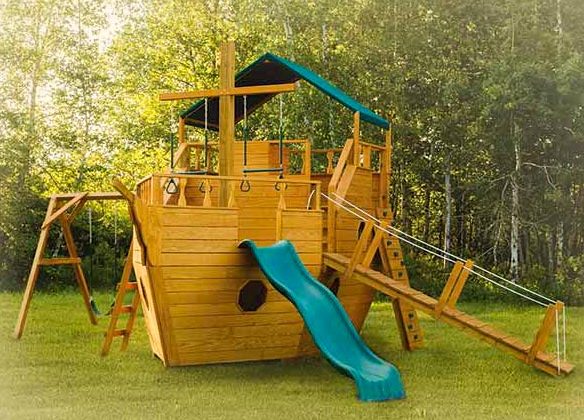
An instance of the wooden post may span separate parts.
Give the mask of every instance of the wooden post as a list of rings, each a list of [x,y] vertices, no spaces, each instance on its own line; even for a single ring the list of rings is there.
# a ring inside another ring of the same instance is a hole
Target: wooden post
[[[448,280],[434,309],[434,313],[436,317],[439,317],[446,306],[453,308],[461,293],[467,279],[473,266],[472,260],[468,260],[463,264],[460,260],[455,263]]]
[[[178,205],[181,207],[186,207],[187,203],[186,198],[186,190],[188,179],[186,178],[177,178],[177,180],[179,184],[179,192]]]
[[[312,154],[311,149],[311,143],[309,139],[305,144],[304,163],[303,167],[304,165],[303,175],[307,176],[309,180],[311,176],[311,158]]]
[[[203,203],[203,207],[212,207],[211,194],[211,185],[209,180],[205,180],[204,183],[205,189]],[[226,185],[230,185],[227,182]],[[227,202],[226,205],[228,204]]]
[[[89,289],[81,266],[81,262],[73,265],[75,277],[79,287],[91,323],[95,325],[98,322],[91,306],[91,298]],[[71,258],[78,258],[77,250],[71,230],[70,225],[65,216],[61,216],[60,220],[68,253]]]
[[[363,167],[367,169],[371,169],[371,146],[367,145],[365,147],[365,145],[362,147],[363,151]]]
[[[29,308],[36,283],[40,270],[39,262],[43,257],[46,247],[49,233],[50,225],[40,229],[41,231],[34,258],[21,305],[16,326],[14,332],[14,337],[18,339],[21,338],[24,329]],[[49,219],[56,207],[56,199],[52,197],[49,202],[46,214],[45,221]]]
[[[556,313],[562,310],[563,306],[563,303],[558,301],[556,304],[549,304],[546,311],[543,321],[529,350],[527,357],[526,364],[533,364],[538,352],[544,351],[546,345],[550,335],[555,325]]]
[[[354,115],[353,138],[353,164],[358,167],[360,166],[360,146],[359,142],[360,138],[360,113],[355,111]]]
[[[326,174],[332,174],[334,169],[333,168],[333,162],[334,152],[331,150],[330,150],[326,152],[327,164],[326,170]]]
[[[236,191],[237,187],[235,183],[236,182],[231,182],[230,185],[230,193],[229,197],[228,206],[226,207],[233,208],[237,207],[236,196]]]
[[[181,116],[180,118],[179,116],[178,133],[178,137],[179,143],[183,143],[186,141],[185,136],[185,119]]]
[[[233,176],[233,151],[235,124],[235,97],[232,95],[222,95],[219,99],[219,175],[224,176]],[[235,83],[234,77],[235,71],[235,48],[233,40],[221,45],[220,59],[220,89],[229,89],[234,87]],[[223,207],[227,206],[229,194],[227,182],[221,182],[220,188],[219,201],[219,206]]]
[[[386,132],[386,148],[385,152],[386,174],[386,178],[387,186],[386,188],[388,199],[391,186],[392,168],[392,163],[393,141],[393,124],[391,119],[389,128]],[[390,114],[390,118],[394,118],[392,114]]]
[[[365,223],[365,225],[353,252],[351,259],[342,276],[341,280],[348,280],[352,275],[357,265],[362,262],[361,257],[364,249],[374,228],[374,223],[370,220]]]

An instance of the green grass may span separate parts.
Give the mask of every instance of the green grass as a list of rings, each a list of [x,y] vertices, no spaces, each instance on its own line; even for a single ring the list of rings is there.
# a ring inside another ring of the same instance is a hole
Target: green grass
[[[494,349],[438,322],[422,316],[426,347],[410,354],[401,350],[390,308],[387,304],[377,304],[369,315],[363,334],[366,341],[378,354],[396,364],[403,374],[407,394],[407,400],[381,403],[362,403],[356,399],[354,386],[351,380],[339,374],[320,358],[289,362],[259,362],[165,369],[160,362],[151,356],[142,320],[138,324],[127,353],[121,355],[116,345],[106,359],[98,355],[107,319],[102,319],[98,327],[89,325],[78,294],[35,295],[23,340],[15,341],[11,336],[20,301],[20,295],[0,294],[0,419],[54,418],[99,419],[119,418],[272,419],[278,416],[295,420],[307,418],[408,418],[453,419],[584,418],[584,376],[577,370],[567,378],[557,379],[537,371]],[[540,309],[467,303],[463,309],[527,340],[531,339],[543,314]],[[584,366],[584,308],[569,308],[568,351],[570,362]],[[98,299],[104,306],[108,298],[101,294]]]

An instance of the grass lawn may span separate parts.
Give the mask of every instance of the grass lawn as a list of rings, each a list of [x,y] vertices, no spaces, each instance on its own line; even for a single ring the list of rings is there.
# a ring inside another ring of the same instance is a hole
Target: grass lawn
[[[584,366],[584,308],[568,308],[568,357],[578,367],[568,378],[556,379],[524,365],[513,358],[450,327],[422,315],[426,347],[410,354],[401,350],[390,306],[376,303],[368,318],[362,335],[375,352],[398,366],[405,381],[407,400],[379,403],[362,403],[357,400],[353,382],[338,373],[321,358],[289,362],[274,361],[165,369],[160,362],[151,356],[143,324],[140,318],[127,353],[120,354],[116,342],[109,357],[101,359],[99,351],[108,319],[102,319],[98,327],[90,326],[78,294],[35,295],[23,339],[17,342],[11,337],[21,296],[12,294],[0,294],[0,419],[64,418],[87,419],[132,418],[255,419],[350,418],[520,419],[552,418],[563,419],[584,418],[584,376],[579,369]],[[466,303],[463,309],[530,342],[543,315],[542,309]],[[100,294],[98,300],[104,307],[109,297]]]

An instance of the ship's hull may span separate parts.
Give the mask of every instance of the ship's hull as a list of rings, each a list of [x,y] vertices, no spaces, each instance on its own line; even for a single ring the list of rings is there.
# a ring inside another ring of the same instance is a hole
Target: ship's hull
[[[357,329],[361,328],[373,298],[373,291],[367,286],[352,281],[340,283],[322,275],[323,227],[323,211],[308,203],[311,191],[308,184],[289,184],[283,193],[276,190],[273,183],[260,183],[252,179],[251,191],[234,190],[231,207],[219,207],[208,204],[218,202],[219,183],[208,194],[206,207],[204,188],[198,188],[200,180],[188,180],[185,188],[186,206],[176,204],[179,200],[173,197],[164,198],[167,204],[161,204],[139,189],[138,194],[142,240],[145,250],[135,238],[134,266],[143,299],[142,306],[153,352],[168,366],[292,358],[317,354],[316,349],[301,317],[290,302],[270,285],[247,250],[237,248],[242,239],[252,239],[260,245],[267,245],[283,238],[292,241],[302,261],[313,275],[321,278],[334,289]]]

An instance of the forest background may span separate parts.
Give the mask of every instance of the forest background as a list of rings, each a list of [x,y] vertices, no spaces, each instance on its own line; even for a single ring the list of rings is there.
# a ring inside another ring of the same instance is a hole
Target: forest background
[[[160,91],[199,89],[218,85],[217,51],[222,40],[235,40],[239,69],[267,50],[307,66],[383,116],[391,113],[395,137],[391,199],[397,227],[451,252],[474,259],[522,284],[574,304],[584,304],[584,24],[584,3],[580,0],[357,0],[275,0],[131,0],[0,0],[0,290],[21,290],[28,272],[50,193],[111,190],[110,179],[118,175],[131,186],[143,176],[168,167],[171,136],[176,136],[176,115],[189,104],[158,102]],[[74,228],[93,289],[114,285],[132,231],[123,204],[92,204],[91,239],[88,213],[81,214]],[[284,127],[287,138],[310,138],[315,148],[340,146],[350,134],[352,114],[306,84],[285,99]],[[446,267],[409,249],[408,264],[415,285],[431,293],[442,289]],[[278,104],[269,104],[250,118],[251,135],[259,139],[274,138],[278,129]],[[40,288],[53,291],[74,286],[67,268],[47,268],[40,281]],[[465,293],[473,299],[499,298],[486,288],[470,288]],[[50,252],[57,256],[64,244],[55,230]],[[381,141],[381,133],[368,126],[363,133],[366,139]]]

